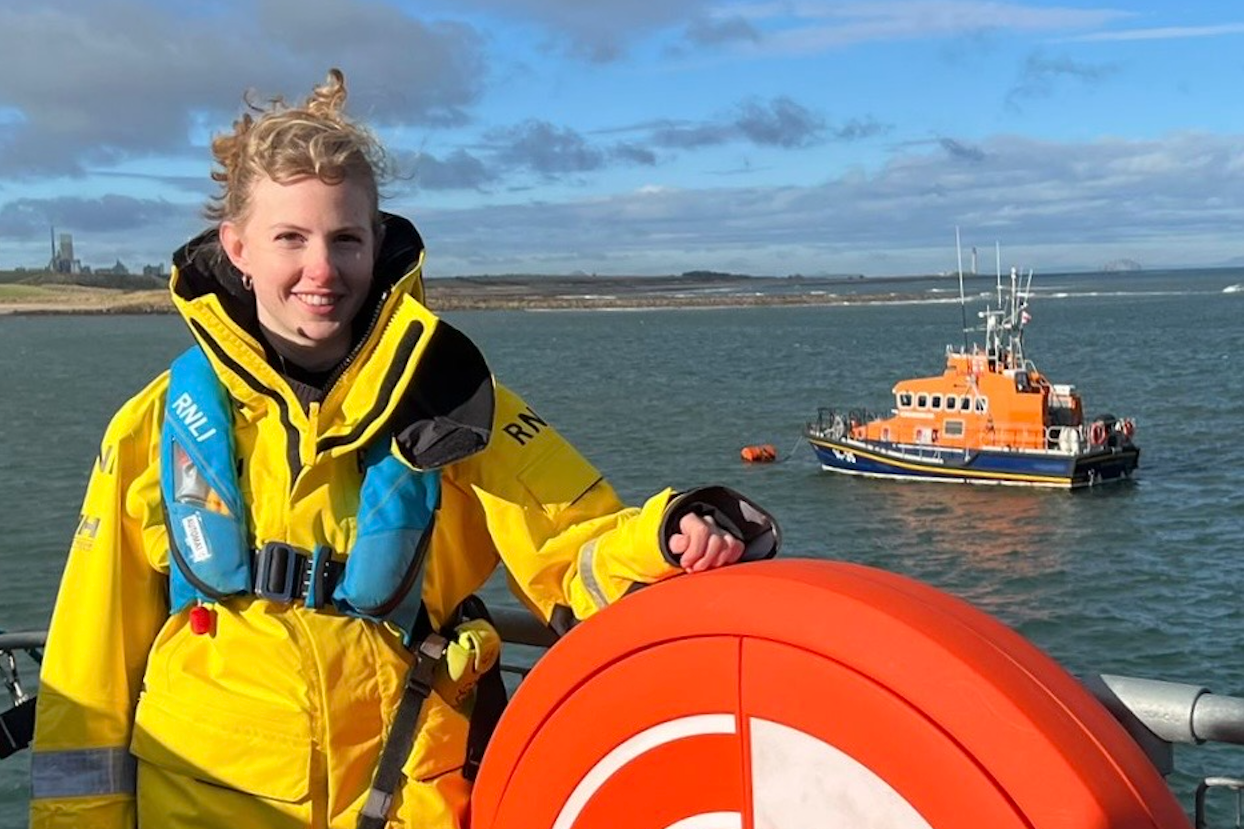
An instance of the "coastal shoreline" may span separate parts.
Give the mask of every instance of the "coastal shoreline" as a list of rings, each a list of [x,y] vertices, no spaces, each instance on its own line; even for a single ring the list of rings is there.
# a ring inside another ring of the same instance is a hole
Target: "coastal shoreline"
[[[734,277],[699,279],[680,277],[542,277],[486,278],[454,277],[425,280],[425,302],[433,311],[642,309],[837,305],[905,301],[918,297],[895,283],[893,291],[839,292],[855,278],[808,278],[786,283],[783,291],[763,290],[774,285],[772,279],[759,277]],[[40,285],[7,294],[0,290],[0,316],[71,315],[136,315],[176,313],[167,289],[128,290],[75,285]]]

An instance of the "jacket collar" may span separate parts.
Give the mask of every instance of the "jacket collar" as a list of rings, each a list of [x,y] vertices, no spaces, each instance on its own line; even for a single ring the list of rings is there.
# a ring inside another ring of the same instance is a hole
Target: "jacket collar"
[[[175,252],[170,286],[173,300],[230,396],[238,403],[244,417],[260,418],[275,404],[285,428],[302,436],[304,463],[317,453],[357,451],[383,430],[410,437],[412,464],[423,468],[442,465],[478,451],[488,441],[493,409],[493,379],[478,349],[464,336],[423,307],[422,266],[424,250],[421,238],[410,221],[384,213],[384,234],[369,297],[355,319],[352,350],[334,372],[324,399],[315,412],[306,414],[276,368],[276,358],[258,326],[254,295],[242,287],[240,275],[221,250],[215,228],[200,235]]]

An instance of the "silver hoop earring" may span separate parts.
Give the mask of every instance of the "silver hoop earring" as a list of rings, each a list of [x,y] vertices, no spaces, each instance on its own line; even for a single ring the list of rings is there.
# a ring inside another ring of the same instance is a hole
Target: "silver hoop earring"
[[[253,287],[253,280],[251,275],[243,273],[241,277],[241,283],[243,288],[248,291],[251,291]]]

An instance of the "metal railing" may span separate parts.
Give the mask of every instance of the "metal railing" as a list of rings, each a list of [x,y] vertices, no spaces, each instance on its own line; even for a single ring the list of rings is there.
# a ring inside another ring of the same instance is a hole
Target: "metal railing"
[[[1084,684],[1120,722],[1164,776],[1174,771],[1173,744],[1200,744],[1208,742],[1244,745],[1244,698],[1214,694],[1203,686],[1159,680],[1111,675],[1096,675],[1083,680]],[[1224,776],[1207,776],[1199,782],[1194,795],[1194,817],[1196,829],[1208,829],[1207,796],[1211,789],[1219,788],[1231,791],[1235,797],[1236,811],[1235,827],[1241,827],[1244,816],[1244,779]]]

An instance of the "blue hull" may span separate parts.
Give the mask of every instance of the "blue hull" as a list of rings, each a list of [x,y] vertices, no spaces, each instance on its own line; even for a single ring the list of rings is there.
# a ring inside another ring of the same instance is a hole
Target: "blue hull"
[[[959,449],[848,441],[808,435],[807,438],[823,468],[830,471],[867,476],[923,480],[1080,488],[1130,478],[1138,466],[1139,450],[1136,446],[1108,447],[1076,455],[1035,452]]]

